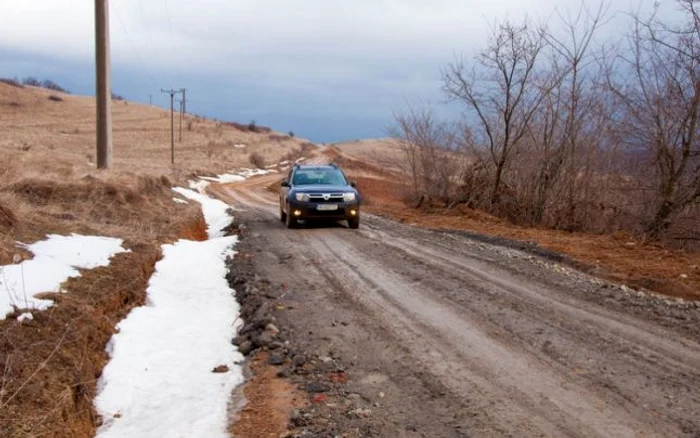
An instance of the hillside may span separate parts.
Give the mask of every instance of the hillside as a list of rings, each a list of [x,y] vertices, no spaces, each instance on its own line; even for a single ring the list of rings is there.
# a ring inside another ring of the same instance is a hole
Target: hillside
[[[120,239],[126,252],[115,255],[108,266],[81,271],[82,276],[70,279],[61,285],[68,294],[47,294],[39,298],[59,303],[41,312],[34,310],[32,320],[17,319],[25,307],[23,298],[15,299],[5,276],[0,277],[0,294],[16,308],[0,322],[0,368],[5,369],[0,391],[0,436],[93,436],[99,421],[93,406],[97,381],[108,358],[104,350],[117,325],[134,307],[145,304],[147,284],[162,254],[161,245],[182,239],[203,240],[208,236],[201,209],[195,202],[174,201],[173,186],[186,186],[193,175],[211,175],[250,166],[250,155],[257,152],[267,165],[279,162],[283,156],[293,158],[310,149],[309,143],[272,132],[249,132],[224,123],[188,115],[184,120],[183,141],[176,143],[176,165],[170,165],[170,118],[167,110],[123,101],[113,101],[114,163],[112,170],[95,170],[94,99],[30,87],[18,88],[0,82],[0,271],[32,259],[37,255],[17,243],[41,242],[52,234],[68,236],[74,233]],[[25,282],[37,280],[28,270]]]
[[[162,108],[124,101],[113,101],[114,170],[157,174],[203,170],[210,172],[224,171],[234,167],[251,166],[247,157],[253,152],[258,152],[272,163],[307,141],[272,132],[246,132],[226,123],[187,115],[183,121],[183,142],[178,141],[179,114],[175,113],[175,167],[170,164],[170,111]],[[76,96],[34,87],[18,88],[0,82],[0,152],[5,163],[8,159],[30,166],[39,174],[46,168],[86,172],[94,167],[95,153],[95,102],[93,97]],[[52,157],[48,166],[46,157]],[[61,101],[50,100],[54,96]]]

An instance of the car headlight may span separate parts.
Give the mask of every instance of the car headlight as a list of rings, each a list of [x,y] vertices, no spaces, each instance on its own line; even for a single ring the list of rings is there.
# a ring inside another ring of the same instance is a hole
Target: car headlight
[[[345,202],[351,202],[356,200],[356,194],[353,192],[348,192],[343,194],[343,198]]]
[[[308,194],[304,193],[296,193],[295,196],[296,200],[300,202],[308,202],[309,200],[310,199]]]

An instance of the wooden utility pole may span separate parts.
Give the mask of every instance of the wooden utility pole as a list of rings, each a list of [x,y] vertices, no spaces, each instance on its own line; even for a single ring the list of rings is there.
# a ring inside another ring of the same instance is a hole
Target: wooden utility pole
[[[113,146],[112,139],[112,126],[110,76],[109,18],[109,0],[95,0],[95,23],[96,45],[96,98],[97,108],[96,112],[97,118],[97,153],[96,151],[98,169],[106,169],[111,167]]]
[[[186,93],[187,89],[185,88],[181,88],[180,91],[182,94],[182,114],[185,115],[186,113]]]
[[[174,164],[175,160],[174,159],[174,95],[180,91],[172,89],[168,90],[161,89],[161,92],[166,93],[170,95],[170,99],[171,121],[171,164]]]
[[[182,127],[183,115],[184,103],[184,99],[182,99],[178,101],[179,105],[179,142],[182,142]]]

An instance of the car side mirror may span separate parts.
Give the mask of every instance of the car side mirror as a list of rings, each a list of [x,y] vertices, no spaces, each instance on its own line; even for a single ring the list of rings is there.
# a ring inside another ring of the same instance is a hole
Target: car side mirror
[[[356,182],[352,181],[351,180],[350,185],[351,187],[356,188],[357,186]]]
[[[289,182],[285,180],[286,181],[282,181],[281,186],[281,187],[285,187],[287,188],[291,187]]]

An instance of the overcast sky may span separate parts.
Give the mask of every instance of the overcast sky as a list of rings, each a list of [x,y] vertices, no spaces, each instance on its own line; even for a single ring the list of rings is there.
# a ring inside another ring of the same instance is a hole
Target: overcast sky
[[[485,44],[490,23],[507,18],[519,20],[526,15],[539,22],[552,18],[554,9],[565,10],[576,6],[575,0],[119,0],[110,1],[113,91],[131,100],[148,103],[150,93],[154,103],[165,107],[168,97],[159,93],[160,88],[188,88],[188,112],[247,123],[251,120],[321,142],[385,136],[394,110],[400,110],[408,102],[429,101],[448,115],[452,110],[443,106],[444,97],[440,92],[440,70],[458,54],[472,55]],[[77,94],[94,95],[94,2],[90,0],[26,0],[0,2],[0,77],[35,77],[54,80]],[[650,5],[651,0],[610,0],[612,14]],[[603,32],[608,37],[624,34],[623,20],[614,19]]]

